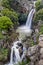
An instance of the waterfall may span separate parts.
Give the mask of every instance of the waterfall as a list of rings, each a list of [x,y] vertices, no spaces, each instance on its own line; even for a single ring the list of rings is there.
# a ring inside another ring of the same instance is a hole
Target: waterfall
[[[11,51],[10,61],[10,65],[14,64],[13,63],[13,48],[12,46]]]
[[[21,41],[17,41],[15,42],[14,42],[12,47],[11,50],[10,63],[7,65],[12,65],[17,64],[17,63],[22,61],[25,56],[26,50],[26,48],[22,49],[23,51],[23,53],[21,57],[20,56],[19,48],[21,47],[16,44],[21,43]],[[21,37],[25,34],[26,35],[27,34],[28,35],[29,34],[30,36],[29,31],[31,34],[30,29],[31,31],[32,19],[35,12],[35,9],[32,9],[29,14],[27,19],[26,24],[25,26],[21,26],[20,29],[21,29],[20,34],[22,31],[23,35]],[[23,34],[23,32],[24,32],[24,33]],[[13,53],[14,53],[14,54],[13,55]]]
[[[19,50],[19,46],[16,44],[21,43],[21,41],[17,41],[15,42],[14,42],[12,47],[11,50],[11,54],[10,58],[11,56],[10,61],[10,65],[13,64],[13,61],[14,63],[21,62],[23,58],[25,55],[24,56],[25,52],[23,50],[23,54],[20,58]],[[27,19],[26,24],[24,27],[20,27],[23,28],[23,32],[25,29],[25,32],[28,32],[29,29],[31,29],[31,25],[34,12],[35,14],[35,9],[32,9],[29,14]],[[13,51],[15,53],[13,58]],[[18,48],[17,49],[17,47],[18,47]],[[26,49],[25,48],[25,50],[26,50]],[[14,61],[13,60],[14,58]]]
[[[33,15],[35,13],[35,9],[32,9],[29,14],[26,22],[26,26],[30,29],[31,29],[31,27]]]
[[[20,58],[19,47],[21,47],[17,45],[18,43],[21,44],[21,41],[18,41],[14,42],[12,47],[11,50],[10,62],[8,65],[11,65],[18,64],[18,62],[21,62],[25,56],[25,50],[26,50],[24,46],[23,51],[23,53],[21,57]],[[14,57],[13,55],[14,52]]]
[[[25,25],[18,27],[17,32],[18,34],[19,32],[19,40],[22,40],[26,38],[26,36],[31,36],[32,32],[31,25],[32,27],[32,22],[33,16],[35,12],[35,9],[33,8],[28,15],[27,20]]]
[[[11,65],[16,64],[16,63],[21,61],[21,59],[19,53],[19,49],[18,51],[17,46],[18,48],[17,43],[21,43],[21,41],[17,41],[13,43],[13,45],[11,49],[10,61],[11,62],[7,65]],[[13,58],[13,53],[15,53],[14,56]]]

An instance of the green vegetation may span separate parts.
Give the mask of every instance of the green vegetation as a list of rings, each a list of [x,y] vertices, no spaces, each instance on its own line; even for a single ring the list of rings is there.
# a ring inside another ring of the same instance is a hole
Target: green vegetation
[[[43,8],[43,4],[41,4],[41,0],[38,0],[35,5],[36,5],[36,9],[37,11]]]
[[[0,50],[0,61],[4,61],[7,60],[8,53],[8,49],[2,48]]]
[[[13,9],[17,11],[18,13],[18,11],[21,12],[18,10],[21,10],[21,4],[16,0],[2,0],[2,6],[3,6],[10,9],[10,10]]]
[[[9,17],[14,24],[17,23],[18,23],[18,14],[14,11],[9,10],[9,9],[6,8],[2,10],[1,13],[4,17],[5,16]]]
[[[3,16],[1,17],[0,18],[0,30],[4,30],[9,31],[11,27],[12,28],[13,27],[13,23],[11,22],[10,18],[6,17],[7,16]]]
[[[37,0],[36,5],[35,3],[36,7],[36,12],[34,16],[34,24],[37,25],[38,25],[40,21],[39,30],[39,34],[43,34],[43,5],[41,0]],[[41,24],[41,22],[42,22],[42,23]]]
[[[19,23],[25,23],[27,17],[27,14],[22,12],[22,7],[21,4],[18,3],[17,0],[2,0],[2,2],[0,4],[2,6],[2,9],[0,10],[0,62],[4,63],[3,62],[5,62],[8,61],[8,56],[11,57],[9,56],[10,55],[10,52],[9,51],[11,50],[9,49],[12,44],[13,41],[17,39],[19,34],[16,34],[15,28],[18,26]],[[25,64],[26,65],[23,61],[22,65],[24,65]],[[6,34],[3,34],[3,32]],[[2,41],[2,44],[1,44]],[[14,4],[16,4],[14,5]],[[6,47],[7,47],[7,48]],[[8,52],[9,52],[9,53]],[[8,54],[9,54],[9,55]]]
[[[27,57],[26,61],[22,61],[22,62],[18,64],[20,65],[24,65],[28,64],[29,65],[30,59],[28,58]]]
[[[11,0],[2,0],[2,5],[7,8],[11,8],[10,7]]]
[[[43,24],[41,24],[39,30],[39,34],[43,34]]]
[[[8,59],[8,52],[10,50],[9,48],[10,48],[10,47],[12,44],[11,44],[14,40],[17,40],[19,34],[16,34],[15,28],[17,27],[18,24],[25,24],[26,23],[27,15],[28,12],[27,13],[24,13],[24,11],[26,12],[27,10],[25,8],[23,9],[23,8],[19,2],[17,2],[17,0],[2,0],[2,2],[0,4],[3,7],[3,10],[0,10],[1,15],[0,15],[0,40],[2,40],[2,43],[4,43],[3,40],[5,41],[5,44],[1,46],[1,48],[0,48],[0,61],[4,62],[3,61],[6,61]],[[37,25],[40,19],[41,21],[43,21],[43,4],[41,4],[41,0],[38,0],[35,5],[36,5],[36,12],[34,16],[34,20],[33,19],[35,25]],[[35,45],[34,38],[31,37],[31,38],[29,38],[30,40],[28,40],[28,42],[27,42],[31,46]],[[25,63],[23,60],[22,63],[19,63],[19,65],[26,65],[28,63],[28,65],[29,65],[30,59],[27,60]],[[42,25],[40,25],[40,27],[39,27],[39,34],[43,34],[43,24]],[[3,31],[8,33],[4,35],[2,32]],[[37,38],[37,41],[36,42],[38,42],[38,37],[39,35],[35,37]],[[7,49],[6,49],[6,46],[7,46]],[[14,30],[12,31],[12,30]],[[5,39],[5,38],[7,38]],[[4,39],[2,40],[2,39]],[[25,4],[25,3],[24,3]],[[34,34],[33,34],[34,35]],[[37,34],[36,34],[37,35]],[[9,50],[8,49],[9,49]],[[10,54],[9,54],[10,55]]]
[[[43,22],[43,8],[41,9],[37,12],[35,13],[34,20],[35,25],[36,24],[40,21],[38,20],[42,20]]]
[[[4,37],[4,36],[0,30],[0,39],[3,39]]]
[[[27,15],[28,14],[20,14],[19,19],[19,23],[21,24],[25,24],[26,23]]]

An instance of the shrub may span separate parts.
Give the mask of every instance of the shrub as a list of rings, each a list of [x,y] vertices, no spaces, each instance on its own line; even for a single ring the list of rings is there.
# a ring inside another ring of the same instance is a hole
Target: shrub
[[[6,61],[7,59],[8,53],[8,49],[2,48],[0,50],[0,61]]]
[[[0,29],[2,30],[6,30],[6,31],[10,30],[13,26],[13,24],[11,20],[9,20],[11,19],[5,16],[1,16],[3,17],[0,17]]]
[[[8,9],[12,9],[18,12],[22,12],[21,11],[22,6],[21,5],[18,1],[19,0],[2,0],[2,6],[8,8]]]
[[[2,0],[2,5],[5,7],[10,8],[9,1],[7,0]]]
[[[43,22],[43,8],[41,9],[37,12],[36,13],[34,17],[34,23],[37,24],[39,20],[42,20]]]
[[[41,4],[41,0],[38,0],[35,5],[36,5],[36,9],[37,11],[43,8],[43,4]]]
[[[43,34],[43,23],[41,26],[40,24],[39,33],[39,34]]]
[[[3,16],[6,16],[10,18],[12,22],[17,23],[18,21],[18,14],[14,11],[10,11],[10,10],[6,8],[1,11],[1,12]]]

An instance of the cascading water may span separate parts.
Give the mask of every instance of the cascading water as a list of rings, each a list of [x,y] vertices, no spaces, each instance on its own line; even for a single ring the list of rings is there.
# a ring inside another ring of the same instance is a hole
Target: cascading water
[[[14,44],[11,49],[10,63],[8,65],[13,65],[16,64],[16,63],[21,62],[24,56],[25,56],[25,51],[24,50],[22,56],[20,57],[19,48],[17,48],[18,46],[17,46],[17,43],[21,43],[21,41],[16,41],[16,42],[14,42]],[[25,26],[22,26],[19,28],[21,30],[20,32],[22,32],[23,33],[24,32],[24,34],[22,36],[26,33],[26,34],[29,33],[30,30],[31,30],[31,25],[32,25],[32,19],[35,12],[35,9],[33,9],[30,12],[28,16],[27,21],[26,21],[26,25]],[[26,50],[25,48],[24,48]],[[14,53],[14,54],[13,54]],[[13,56],[14,55],[14,56]]]
[[[32,9],[29,14],[27,18],[26,24],[25,25],[20,27],[17,29],[17,33],[19,33],[19,40],[22,40],[26,38],[26,36],[31,36],[32,30],[31,28],[32,24],[32,19],[35,12],[35,9]]]
[[[13,65],[15,62],[15,64],[20,61],[21,61],[19,53],[19,50],[15,47],[17,47],[17,43],[22,43],[19,41],[17,41],[12,44],[14,44],[11,49],[11,51],[10,62],[8,65]],[[14,56],[13,58],[13,54],[14,52]]]
[[[11,65],[18,64],[18,62],[21,62],[25,56],[25,52],[24,51],[21,57],[20,58],[19,47],[17,44],[19,44],[17,43],[21,44],[21,41],[18,41],[14,42],[14,44],[11,49],[10,63],[7,65]],[[23,50],[26,50],[26,48],[23,48]],[[13,55],[14,52],[14,57]]]
[[[31,25],[33,16],[35,12],[35,9],[32,9],[29,14],[26,22],[26,28],[27,26],[30,30],[31,29]]]
[[[29,31],[30,28],[31,30],[32,20],[33,16],[35,12],[35,9],[32,9],[29,14],[27,18],[26,24],[25,25],[18,28],[18,30],[19,28],[21,33],[23,30],[24,33]]]

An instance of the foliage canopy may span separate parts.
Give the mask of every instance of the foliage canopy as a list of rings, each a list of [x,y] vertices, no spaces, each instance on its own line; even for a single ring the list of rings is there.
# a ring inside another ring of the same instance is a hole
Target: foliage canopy
[[[0,29],[3,30],[7,30],[7,31],[14,26],[13,25],[13,24],[11,20],[9,20],[11,19],[5,16],[1,16],[3,17],[0,17]]]

